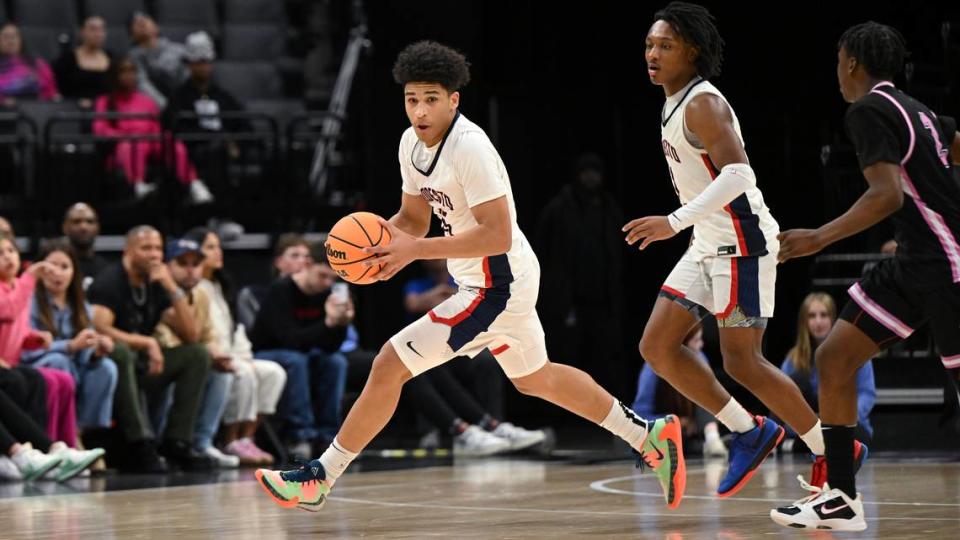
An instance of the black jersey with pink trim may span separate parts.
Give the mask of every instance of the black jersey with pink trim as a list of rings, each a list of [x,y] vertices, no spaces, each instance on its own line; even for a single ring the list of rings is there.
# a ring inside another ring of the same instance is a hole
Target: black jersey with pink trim
[[[951,167],[949,149],[957,128],[954,119],[936,116],[928,107],[896,88],[892,83],[882,82],[848,108],[845,118],[847,132],[856,150],[861,170],[880,162],[899,164],[901,173],[901,185],[905,195],[902,207],[891,216],[898,245],[896,256],[906,279],[926,288],[936,288],[948,283],[960,283],[960,182]]]

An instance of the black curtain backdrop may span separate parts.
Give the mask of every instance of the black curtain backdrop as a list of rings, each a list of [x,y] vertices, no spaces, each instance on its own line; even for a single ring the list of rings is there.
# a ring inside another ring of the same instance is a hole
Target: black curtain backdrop
[[[607,162],[607,186],[620,201],[627,218],[671,212],[677,205],[660,148],[658,117],[664,98],[662,89],[649,84],[643,56],[644,37],[661,3],[586,2],[563,5],[548,2],[471,0],[445,3],[369,1],[367,7],[373,51],[363,64],[351,113],[362,144],[363,177],[369,209],[389,217],[400,203],[400,183],[396,155],[400,135],[407,126],[399,87],[392,82],[391,66],[400,48],[419,39],[435,39],[460,49],[472,63],[472,81],[462,92],[461,110],[490,134],[510,172],[521,228],[532,237],[539,210],[572,175],[573,161],[584,151],[598,152]],[[713,80],[729,100],[739,116],[749,155],[767,202],[782,229],[816,226],[829,217],[825,204],[830,192],[820,159],[822,146],[842,138],[843,104],[835,76],[837,39],[846,27],[871,19],[898,27],[905,35],[918,68],[913,82],[902,86],[922,99],[921,91],[955,78],[947,68],[941,32],[942,22],[951,20],[960,34],[956,9],[943,2],[876,2],[780,3],[702,2],[712,10],[726,44],[722,74]],[[641,362],[636,346],[661,283],[685,249],[688,233],[640,252],[632,250],[624,256],[624,381],[634,381]],[[793,339],[796,309],[809,288],[809,261],[802,260],[779,267],[776,315],[767,332],[767,356],[778,365]],[[364,341],[377,347],[403,324],[399,287],[418,270],[410,269],[393,281],[361,290],[369,324]],[[960,113],[953,93],[930,105],[954,116]],[[629,383],[620,397],[630,400],[636,385]],[[714,361],[719,362],[719,351],[713,346]]]

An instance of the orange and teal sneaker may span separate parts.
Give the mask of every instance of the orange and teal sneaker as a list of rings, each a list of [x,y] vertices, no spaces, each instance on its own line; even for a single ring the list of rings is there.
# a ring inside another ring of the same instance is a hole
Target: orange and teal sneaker
[[[685,489],[686,473],[682,447],[682,431],[679,419],[673,415],[668,415],[653,422],[642,445],[638,462],[638,466],[645,466],[651,469],[657,477],[662,487],[668,508],[673,509],[678,508]]]
[[[276,503],[285,508],[297,508],[308,511],[316,512],[321,510],[330,491],[330,486],[325,480],[325,471],[318,458],[302,465],[299,469],[287,471],[278,471],[266,469],[258,469],[255,473],[258,482]]]

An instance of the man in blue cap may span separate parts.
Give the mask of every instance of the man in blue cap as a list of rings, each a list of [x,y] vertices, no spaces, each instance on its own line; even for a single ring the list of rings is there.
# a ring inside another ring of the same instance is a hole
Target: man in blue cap
[[[205,346],[212,360],[211,369],[206,380],[194,430],[193,445],[196,451],[210,458],[217,467],[234,468],[239,466],[239,458],[224,454],[213,445],[213,439],[219,427],[233,381],[233,367],[230,355],[220,350],[218,337],[213,327],[210,312],[210,300],[205,291],[196,287],[203,278],[204,256],[199,244],[193,240],[182,238],[169,241],[166,248],[167,267],[173,280],[184,293],[191,309],[197,335],[197,344]],[[174,348],[185,344],[184,336],[162,319],[153,334],[163,348]]]

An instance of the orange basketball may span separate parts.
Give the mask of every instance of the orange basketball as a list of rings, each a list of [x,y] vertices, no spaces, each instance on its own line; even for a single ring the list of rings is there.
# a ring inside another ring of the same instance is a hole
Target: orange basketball
[[[340,219],[330,230],[325,245],[328,262],[333,270],[343,279],[351,283],[361,285],[373,283],[375,274],[382,268],[379,264],[367,267],[362,263],[377,256],[364,253],[362,249],[366,247],[389,245],[391,238],[389,231],[379,223],[380,216],[369,212],[355,212]]]

